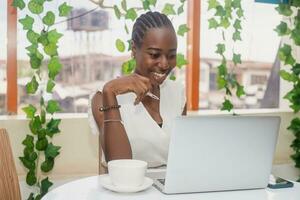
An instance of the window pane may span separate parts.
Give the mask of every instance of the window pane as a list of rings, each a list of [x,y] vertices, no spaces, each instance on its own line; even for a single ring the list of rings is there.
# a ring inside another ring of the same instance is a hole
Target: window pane
[[[233,44],[231,37],[231,33],[225,36],[225,44],[227,48],[226,55],[229,61],[232,57],[232,49],[234,48],[236,52],[241,53],[243,63],[235,67],[231,61],[227,63],[229,71],[233,70],[234,74],[239,82],[245,86],[246,95],[240,99],[234,97],[232,100],[236,108],[255,108],[278,107],[279,97],[279,78],[278,74],[279,64],[276,60],[277,51],[279,46],[280,38],[273,29],[277,26],[281,18],[275,9],[276,5],[257,3],[253,1],[242,1],[242,5],[244,9],[245,19],[241,21],[243,29],[241,34],[242,40]],[[214,11],[207,11],[208,6],[207,1],[202,1],[201,10],[201,59],[200,63],[201,69],[200,88],[200,100],[199,104],[201,109],[219,109],[224,99],[225,92],[218,90],[217,83],[217,66],[220,65],[221,57],[215,53],[217,43],[223,43],[221,32],[214,29],[208,29],[208,24],[207,20],[214,16]]]
[[[6,47],[7,41],[7,9],[6,11],[7,5],[7,1],[0,1],[0,50],[1,48],[0,55],[0,115],[5,113],[6,111],[6,95],[7,85],[6,81],[7,77],[6,76],[6,62],[7,50],[6,52],[7,46]]]

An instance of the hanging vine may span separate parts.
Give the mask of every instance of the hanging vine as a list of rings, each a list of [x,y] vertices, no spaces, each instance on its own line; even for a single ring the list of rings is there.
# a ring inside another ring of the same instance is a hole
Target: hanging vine
[[[289,70],[280,70],[280,75],[282,79],[291,83],[293,88],[283,97],[290,102],[290,108],[295,112],[293,113],[298,114],[300,110],[300,80],[299,76],[300,72],[300,63],[296,61],[296,60],[293,54],[293,48],[300,48],[300,0],[293,0],[286,4],[279,4],[276,8],[277,12],[285,18],[288,19],[286,23],[286,20],[281,21],[279,25],[275,29],[278,35],[282,37],[287,37],[291,39],[293,45],[287,43],[283,43],[281,48],[279,49],[278,56],[284,65],[289,67]],[[295,167],[300,169],[300,118],[297,116],[295,116],[287,129],[291,131],[295,137],[290,147],[293,149],[294,153],[291,157],[295,163]],[[300,178],[299,176],[298,182],[300,182]]]
[[[238,41],[242,41],[241,36],[241,32],[242,28],[241,24],[241,20],[244,16],[243,11],[241,4],[241,0],[228,0],[222,1],[212,0],[208,0],[208,10],[214,10],[215,12],[214,17],[208,19],[209,25],[209,29],[213,29],[220,30],[222,37],[223,42],[216,45],[216,53],[222,57],[221,63],[218,67],[217,79],[218,89],[225,90],[225,95],[224,100],[222,104],[221,110],[231,111],[234,106],[230,100],[235,90],[236,97],[240,97],[245,94],[244,88],[237,80],[234,74],[234,68],[229,72],[227,60],[228,61],[225,55],[225,51],[230,51],[228,46],[225,45],[225,41],[227,40],[226,36],[233,30],[233,33],[230,38],[234,41],[234,45]],[[241,64],[241,54],[238,53],[233,46],[232,50],[232,61],[235,68],[239,64]]]
[[[59,104],[56,100],[52,99],[45,102],[43,98],[43,92],[52,93],[55,83],[55,79],[62,67],[57,51],[58,47],[58,41],[63,35],[56,30],[53,26],[58,16],[51,10],[46,11],[44,6],[45,2],[51,4],[50,0],[31,0],[27,1],[21,0],[14,0],[12,5],[20,10],[27,9],[27,13],[25,17],[19,20],[19,22],[27,32],[26,36],[31,46],[26,47],[30,61],[30,65],[34,75],[32,76],[31,81],[26,84],[26,91],[28,95],[39,95],[40,99],[39,105],[34,105],[30,104],[26,107],[22,108],[29,120],[29,126],[31,133],[27,134],[22,143],[24,145],[23,156],[19,157],[25,168],[27,169],[26,182],[29,186],[32,186],[32,190],[38,192],[31,192],[27,200],[39,200],[45,195],[53,184],[46,175],[49,172],[53,169],[55,163],[55,159],[60,153],[60,146],[53,145],[52,140],[54,135],[60,132],[59,127],[61,119],[54,119],[53,114],[61,110]],[[68,17],[72,7],[63,2],[58,8],[59,17]],[[40,19],[43,25],[39,27],[35,20]],[[47,68],[42,68],[42,62],[47,62]],[[46,88],[41,84],[47,82]],[[42,72],[47,71],[46,77]],[[49,116],[50,120],[46,120]]]

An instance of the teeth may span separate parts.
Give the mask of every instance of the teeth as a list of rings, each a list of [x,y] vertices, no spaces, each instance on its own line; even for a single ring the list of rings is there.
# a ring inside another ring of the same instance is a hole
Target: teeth
[[[153,74],[159,78],[163,78],[161,77],[165,76],[165,73],[161,73],[153,72]]]

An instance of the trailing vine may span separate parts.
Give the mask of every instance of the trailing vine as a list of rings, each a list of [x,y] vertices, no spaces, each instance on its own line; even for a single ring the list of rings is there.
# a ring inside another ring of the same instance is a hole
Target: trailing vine
[[[286,37],[290,38],[294,45],[283,43],[281,48],[279,49],[278,56],[285,66],[291,67],[287,70],[280,70],[280,75],[282,79],[291,83],[293,88],[283,97],[290,102],[290,108],[295,112],[293,113],[298,114],[300,110],[300,80],[299,76],[300,72],[300,63],[296,61],[293,55],[293,46],[298,49],[300,45],[300,0],[291,0],[286,4],[279,4],[276,8],[277,12],[284,17],[288,19],[287,22],[285,20],[281,21],[279,25],[275,29],[275,30],[279,36]],[[291,157],[295,163],[295,167],[300,169],[300,118],[296,116],[292,120],[288,128],[287,129],[291,131],[295,137],[295,138],[290,146],[294,152]],[[296,181],[300,182],[300,178]]]
[[[110,6],[105,5],[104,0],[90,0],[97,4],[101,8],[106,9],[110,9],[114,10],[115,17],[125,23],[124,24],[123,27],[129,38],[130,38],[130,29],[127,24],[131,21],[134,22],[138,15],[147,11],[157,10],[157,0],[140,0],[140,7],[129,7],[127,4],[127,0],[121,0],[119,4],[115,4]],[[187,0],[178,0],[178,4],[165,3],[161,12],[168,16],[180,16],[184,11],[184,7]],[[121,38],[117,38],[115,42],[116,49],[120,52],[131,51],[131,40],[129,39],[125,43]],[[129,74],[133,72],[135,68],[136,64],[134,59],[130,59],[124,62],[122,66],[122,70],[124,74]],[[187,64],[187,61],[182,53],[177,53],[177,68],[181,68]],[[177,36],[184,37],[185,33],[189,31],[189,29],[186,24],[181,24],[177,29]],[[174,80],[177,78],[171,74],[170,79]]]
[[[59,103],[53,99],[44,102],[43,96],[43,92],[52,93],[55,83],[55,79],[62,67],[57,51],[58,47],[58,40],[64,35],[56,31],[54,27],[57,17],[55,12],[45,9],[44,4],[49,3],[53,0],[31,0],[27,1],[21,0],[14,0],[12,6],[22,10],[26,8],[28,10],[26,16],[18,21],[27,32],[27,39],[31,45],[26,48],[30,61],[30,66],[33,71],[33,75],[30,81],[26,85],[26,91],[28,95],[39,95],[41,102],[37,105],[30,104],[26,107],[22,108],[29,120],[29,126],[31,133],[27,134],[22,143],[24,146],[23,154],[19,159],[27,170],[26,183],[33,188],[27,200],[39,200],[45,195],[53,184],[46,175],[49,172],[53,169],[55,163],[55,159],[60,153],[60,146],[57,146],[52,143],[52,137],[56,134],[60,132],[59,127],[61,119],[54,119],[53,114],[61,110]],[[71,11],[72,7],[63,2],[58,8],[59,17],[67,17]],[[40,19],[43,25],[39,26],[35,19]],[[43,62],[47,62],[47,68],[42,67]],[[42,84],[47,82],[46,89]]]
[[[227,59],[225,55],[225,51],[229,51],[229,46],[226,47],[225,44],[227,33],[233,30],[233,33],[230,38],[234,41],[234,45],[238,41],[242,41],[241,36],[241,32],[242,28],[241,24],[241,20],[244,16],[243,11],[241,4],[241,0],[227,0],[223,1],[213,0],[208,0],[208,10],[214,10],[215,12],[214,17],[208,19],[209,25],[209,29],[213,29],[220,30],[221,32],[223,42],[216,45],[216,49],[215,53],[219,54],[222,58],[221,64],[218,67],[217,79],[218,89],[225,90],[225,95],[224,100],[222,104],[221,110],[231,111],[234,107],[230,99],[234,92],[235,91],[236,96],[240,98],[244,93],[245,95],[244,88],[237,80],[234,74],[234,70],[229,71],[228,66]],[[235,67],[237,64],[241,64],[241,55],[235,50],[233,45],[232,52],[232,60]]]

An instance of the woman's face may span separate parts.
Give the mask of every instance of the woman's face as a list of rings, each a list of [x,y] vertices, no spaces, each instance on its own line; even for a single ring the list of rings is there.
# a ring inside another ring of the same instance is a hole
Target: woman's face
[[[153,86],[157,86],[161,84],[165,80],[167,76],[176,65],[176,61],[177,41],[176,35],[172,29],[163,27],[161,28],[152,28],[147,31],[143,38],[142,43],[140,48],[133,44],[132,48],[133,54],[136,60],[137,66],[135,72],[141,75],[149,78]]]

